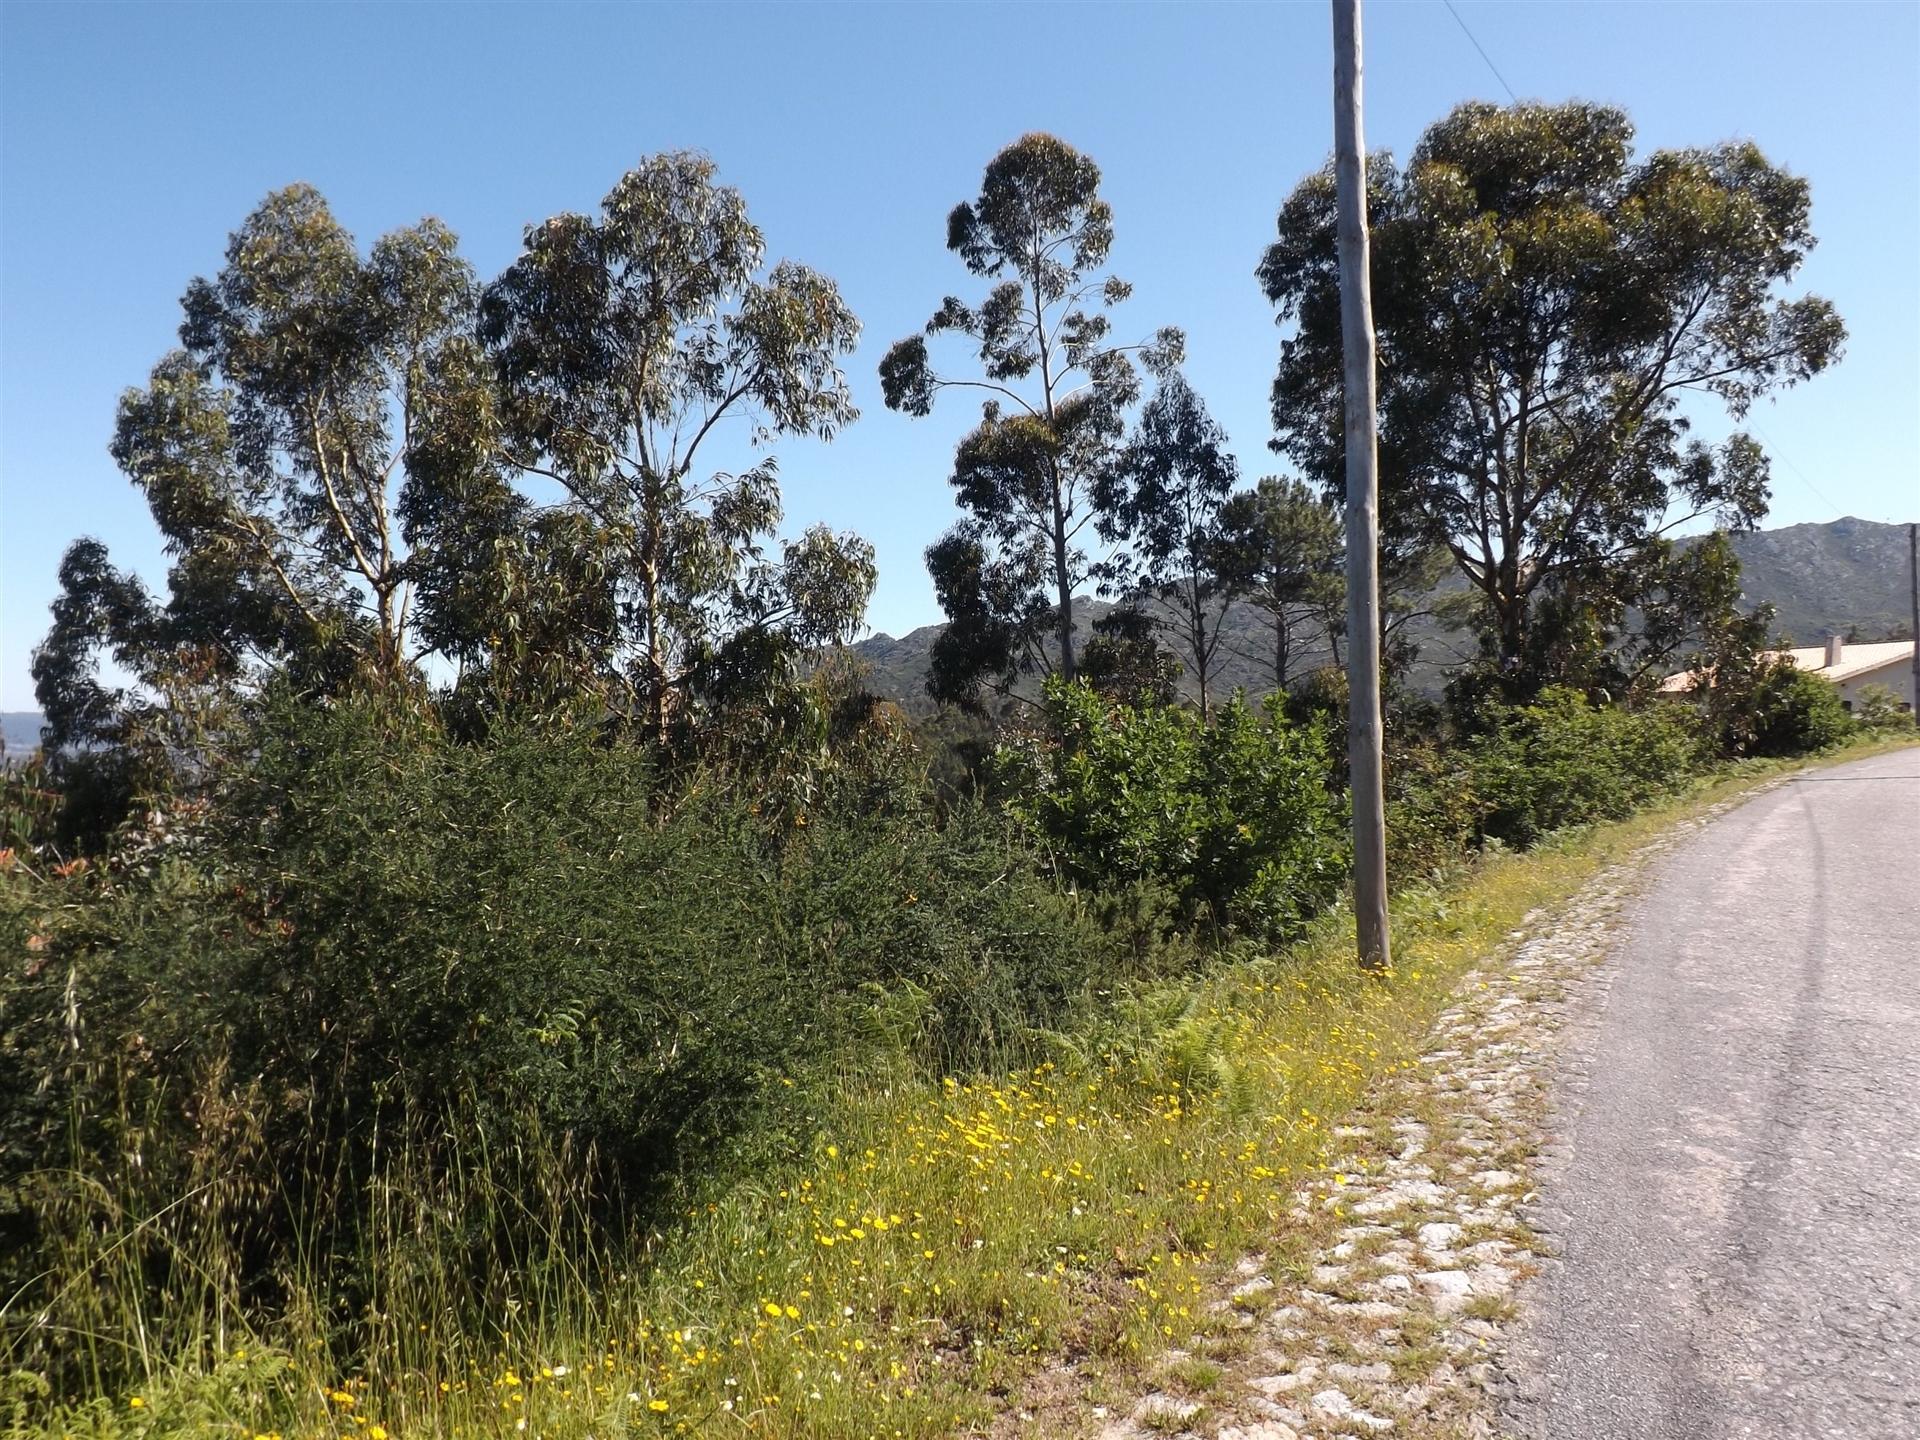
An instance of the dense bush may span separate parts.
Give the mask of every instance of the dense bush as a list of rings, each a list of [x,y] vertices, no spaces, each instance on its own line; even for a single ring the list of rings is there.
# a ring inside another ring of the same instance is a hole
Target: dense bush
[[[271,1310],[323,1292],[313,1330],[347,1354],[367,1353],[394,1274],[431,1275],[434,1314],[504,1316],[527,1284],[575,1285],[578,1257],[615,1236],[616,1267],[677,1207],[811,1141],[823,1087],[852,1070],[968,1071],[1061,1043],[1136,978],[1191,967],[1199,937],[1283,939],[1335,899],[1347,876],[1346,828],[1323,719],[1230,701],[1206,724],[1183,706],[1121,706],[1081,685],[1052,684],[1038,731],[1002,747],[985,768],[1000,806],[930,780],[897,715],[847,695],[753,751],[662,756],[595,723],[445,725],[419,702],[268,700],[241,742],[244,760],[120,834],[108,859],[54,865],[30,845],[0,853],[0,948],[22,960],[0,974],[0,1284],[15,1295],[7,1344],[48,1376],[111,1363],[70,1338],[126,1328],[98,1300],[109,1263],[143,1334],[192,1350],[191,1327],[237,1303]],[[1390,726],[1389,824],[1395,885],[1440,878],[1482,840],[1522,847],[1561,827],[1628,814],[1698,768],[1714,721],[1681,704],[1632,713],[1552,689],[1524,708],[1486,707],[1484,732],[1442,744],[1434,715],[1401,708]],[[1753,736],[1768,745],[1820,744],[1838,707],[1826,685],[1764,672]]]
[[[499,727],[482,742],[457,743],[408,709],[346,703],[326,710],[287,708],[267,723],[245,777],[229,785],[197,837],[59,876],[17,865],[1,878],[0,943],[29,961],[0,980],[0,1157],[9,1176],[48,1166],[113,1169],[128,1150],[144,1151],[151,1194],[191,1194],[195,1167],[228,1146],[227,1169],[251,1177],[235,1246],[263,1276],[293,1241],[287,1217],[352,1253],[355,1203],[403,1147],[412,1173],[440,1173],[454,1154],[485,1157],[510,1196],[522,1155],[565,1150],[608,1205],[643,1220],[684,1181],[720,1183],[801,1124],[809,1077],[907,1055],[937,1070],[1004,1062],[1035,1028],[1052,1024],[1094,983],[1120,979],[1124,958],[1075,897],[1056,888],[1019,828],[973,801],[956,801],[938,823],[908,751],[887,741],[837,758],[802,809],[762,803],[750,782],[713,771],[665,783],[645,751],[586,728],[539,733]],[[33,1196],[13,1192],[6,1280],[34,1272]],[[244,1140],[213,1125],[215,1113],[243,1117]]]
[[[1571,825],[1621,817],[1684,780],[1704,759],[1694,711],[1682,705],[1658,706],[1640,712],[1592,705],[1576,691],[1550,687],[1532,704],[1493,712],[1492,728],[1470,748],[1468,769],[1482,836],[1515,846],[1527,846],[1549,832]]]
[[[1840,743],[1852,729],[1853,723],[1832,684],[1783,660],[1763,666],[1741,705],[1729,712],[1722,741],[1729,754],[1764,757],[1784,757],[1816,752]]]
[[[1429,740],[1390,736],[1385,767],[1385,791],[1389,880],[1394,885],[1437,881],[1465,860],[1479,831],[1481,812],[1466,751]]]
[[[1013,811],[1031,823],[1075,882],[1099,889],[1157,882],[1174,898],[1183,919],[1268,937],[1288,934],[1337,895],[1347,873],[1346,833],[1340,806],[1329,789],[1330,763],[1322,731],[1290,724],[1276,704],[1256,712],[1239,695],[1220,708],[1209,726],[1186,707],[1112,705],[1085,686],[1053,682],[1047,692],[1048,733],[1002,751],[997,772]]]
[[[1907,706],[1891,688],[1876,684],[1869,684],[1861,688],[1854,718],[1859,725],[1870,729],[1909,730],[1915,726],[1915,715],[1911,706]]]

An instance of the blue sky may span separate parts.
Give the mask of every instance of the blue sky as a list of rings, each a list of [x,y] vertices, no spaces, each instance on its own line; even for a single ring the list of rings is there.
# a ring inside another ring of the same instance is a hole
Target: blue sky
[[[450,223],[484,276],[511,260],[523,226],[561,210],[589,210],[637,158],[665,147],[704,148],[744,194],[771,248],[836,276],[866,329],[849,370],[865,417],[833,443],[780,446],[791,528],[821,519],[872,538],[882,566],[870,622],[895,633],[939,619],[920,551],[954,516],[945,481],[953,443],[975,414],[961,402],[916,422],[883,409],[874,368],[891,341],[920,327],[946,292],[974,293],[944,244],[944,218],[998,148],[1029,129],[1053,130],[1098,160],[1117,216],[1113,268],[1136,284],[1119,329],[1186,328],[1192,378],[1229,432],[1249,477],[1268,470],[1266,402],[1278,337],[1251,274],[1283,195],[1330,147],[1329,23],[1325,4],[600,6],[4,4],[0,4],[0,709],[32,706],[27,658],[45,628],[60,550],[86,532],[156,583],[166,564],[142,503],[106,455],[116,399],[173,343],[186,281],[217,267],[227,234],[268,190],[301,179],[316,184],[363,243],[429,213]],[[1801,282],[1836,301],[1853,335],[1844,364],[1753,415],[1775,458],[1774,525],[1852,514],[1905,521],[1920,512],[1920,5],[1882,4],[1457,3],[1462,17],[1520,97],[1587,98],[1626,106],[1646,148],[1747,136],[1812,183],[1819,244]],[[1506,94],[1441,0],[1374,1],[1367,13],[1368,142],[1406,153],[1424,126],[1461,100]]]

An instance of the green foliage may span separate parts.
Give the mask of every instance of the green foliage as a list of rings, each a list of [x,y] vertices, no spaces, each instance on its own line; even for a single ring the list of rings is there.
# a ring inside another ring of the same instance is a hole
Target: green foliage
[[[1621,818],[1687,779],[1704,758],[1694,714],[1685,706],[1657,706],[1638,712],[1595,706],[1576,691],[1549,688],[1532,704],[1499,712],[1489,733],[1470,751],[1469,772],[1482,837],[1520,848],[1567,826]]]
[[[1912,707],[1902,702],[1893,690],[1883,685],[1871,684],[1861,687],[1853,717],[1860,726],[1872,729],[1900,730],[1914,728],[1915,716]]]
[[[1340,1017],[1395,1003],[1389,988],[1270,983],[1296,955],[1195,984],[1196,934],[1228,954],[1293,938],[1334,904],[1348,874],[1342,803],[1336,314],[1327,177],[1290,199],[1261,277],[1297,329],[1274,398],[1283,440],[1317,481],[1238,495],[1225,438],[1179,373],[1180,335],[1115,343],[1111,216],[1093,162],[1050,135],[1004,149],[948,223],[948,246],[987,291],[975,307],[949,297],[925,329],[968,337],[977,378],[943,377],[916,335],[881,362],[887,405],[920,416],[949,385],[991,396],[952,467],[964,520],[927,553],[948,626],[934,646],[933,692],[956,703],[1049,671],[1041,730],[998,747],[979,709],[946,709],[917,738],[840,654],[875,584],[872,547],[818,527],[784,544],[775,459],[716,469],[716,436],[830,438],[856,415],[840,366],[859,330],[832,280],[791,261],[764,268],[765,238],[704,156],[657,155],[622,178],[593,216],[555,216],[485,288],[431,219],[360,250],[308,186],[269,195],[186,299],[182,342],[121,405],[113,455],[145,495],[175,563],[161,599],[85,539],[67,552],[51,633],[34,658],[50,753],[0,791],[0,1129],[0,1355],[0,1429],[18,1430],[70,1393],[69,1427],[150,1435],[311,1424],[320,1371],[432,1407],[519,1344],[523,1312],[594,1316],[568,1343],[640,1335],[635,1385],[707,1383],[649,1359],[647,1324],[745,1300],[741,1354],[768,1338],[776,1386],[796,1353],[768,1327],[769,1292],[857,1296],[930,1264],[989,1212],[987,1177],[1058,1196],[1059,1160],[1017,1175],[988,1095],[1029,1145],[1081,1147],[1138,1206],[1072,1207],[1058,1246],[1002,1232],[958,1249],[972,1295],[941,1294],[904,1369],[891,1308],[865,1334],[923,1408],[969,1332],[1019,1350],[1065,1264],[1150,1235],[1207,1233],[1181,1183],[1192,1113],[1220,1140],[1345,1092],[1381,1053]],[[1825,302],[1772,299],[1810,244],[1804,187],[1743,145],[1628,161],[1625,117],[1598,107],[1464,107],[1429,132],[1405,173],[1378,167],[1389,652],[1447,546],[1496,619],[1468,734],[1442,745],[1436,715],[1401,698],[1390,716],[1389,823],[1397,883],[1438,881],[1480,840],[1516,846],[1645,804],[1700,764],[1703,731],[1735,754],[1802,753],[1851,729],[1829,686],[1765,657],[1726,543],[1668,548],[1654,527],[1676,497],[1744,524],[1765,506],[1765,457],[1741,436],[1716,454],[1688,445],[1672,393],[1702,384],[1735,409],[1832,361],[1842,332]],[[1274,701],[1211,703],[1230,595],[1273,619]],[[1716,680],[1704,707],[1606,708],[1693,647]],[[850,1080],[878,1095],[863,1171],[821,1138],[831,1089]],[[900,1264],[883,1277],[818,1226],[825,1193],[891,1215],[846,1233]],[[1099,576],[1126,595],[1076,656],[1075,588]],[[1290,1194],[1318,1123],[1289,1132],[1260,1179]],[[1210,1189],[1223,1237],[1266,1212],[1240,1203],[1243,1176]],[[1174,703],[1179,670],[1154,631],[1171,630],[1200,686],[1198,714]],[[714,1290],[672,1289],[692,1234]],[[1300,679],[1298,647],[1321,634],[1337,665]],[[1000,1082],[967,1079],[1046,1052],[1069,1056]],[[139,1376],[154,1405],[99,1400]],[[609,1324],[611,1274],[640,1307]],[[1104,567],[1086,550],[1088,525],[1122,552]],[[1160,382],[1128,438],[1144,368]],[[594,1431],[629,1429],[617,1397]],[[429,655],[460,674],[434,694]]]
[[[977,199],[957,205],[948,220],[948,244],[973,276],[996,282],[978,307],[949,296],[920,334],[895,343],[879,366],[887,407],[925,417],[939,391],[958,385],[988,392],[980,425],[959,443],[951,481],[966,518],[926,552],[936,591],[950,622],[934,649],[929,688],[937,700],[967,703],[983,683],[1007,690],[1021,674],[1076,673],[1072,612],[1075,593],[1092,572],[1082,533],[1095,518],[1094,487],[1115,456],[1140,388],[1133,349],[1159,374],[1177,364],[1183,343],[1177,331],[1163,330],[1145,348],[1113,344],[1108,310],[1128,297],[1131,286],[1113,275],[1098,276],[1113,241],[1112,210],[1099,195],[1098,165],[1058,138],[1036,132],[1005,148],[988,164]],[[972,340],[983,379],[959,379],[936,371],[926,338],[950,331]]]
[[[205,1112],[206,1173],[191,1188],[140,1190],[134,1158],[162,1162],[158,1133],[103,1183],[98,1221],[60,1262],[89,1308],[8,1312],[38,1337],[74,1318],[105,1362],[94,1384],[24,1373],[0,1382],[0,1428],[109,1439],[277,1430],[285,1434],[496,1435],[652,1434],[739,1426],[723,1402],[758,1395],[786,1434],[832,1436],[990,1428],[1003,1390],[1047,1358],[1088,1342],[1147,1353],[1193,1324],[1214,1279],[1208,1259],[1269,1243],[1304,1178],[1338,1169],[1346,1152],[1334,1129],[1367,1094],[1412,1060],[1458,977],[1527,914],[1565,894],[1627,835],[1594,853],[1561,846],[1533,863],[1491,866],[1450,894],[1407,897],[1395,925],[1417,962],[1383,981],[1358,975],[1336,918],[1299,948],[1172,984],[1115,985],[1042,1039],[1054,1058],[1013,1072],[924,1079],[900,1072],[849,1075],[809,1110],[809,1143],[652,1234],[620,1232],[579,1211],[577,1151],[529,1125],[510,1154],[482,1151],[469,1128],[452,1132],[452,1164],[412,1165],[392,1130],[379,1138],[391,1171],[372,1191],[354,1269],[373,1276],[365,1303],[343,1302],[343,1268],[296,1265],[263,1292],[233,1285],[232,1248],[151,1244],[163,1227],[184,1238],[257,1183],[229,1184],[245,1144],[222,1148],[233,1117]],[[457,1273],[459,1228],[479,1221],[510,1237],[486,1271],[485,1306],[472,1305],[473,1276]],[[124,1259],[175,1257],[166,1305],[141,1305]],[[905,991],[871,1005],[873,1034],[910,1030],[917,1007]],[[314,1320],[346,1312],[353,1318],[331,1334]],[[201,1309],[198,1332],[178,1322],[185,1305]],[[325,1243],[330,1217],[320,1214],[308,1232]]]
[[[63,559],[51,630],[33,658],[36,693],[47,718],[49,762],[68,784],[63,843],[95,851],[141,798],[163,793],[202,760],[195,731],[247,696],[266,674],[287,674],[316,689],[332,689],[354,672],[404,681],[427,642],[410,616],[409,589],[449,557],[402,520],[453,478],[435,438],[469,412],[488,408],[472,327],[475,281],[450,231],[432,219],[382,237],[364,257],[316,191],[299,184],[269,195],[230,238],[221,270],[188,286],[179,348],[158,361],[147,385],[121,397],[111,452],[146,501],[172,561],[164,600],[113,565],[99,541],[79,539]],[[133,682],[123,689],[102,682],[96,671],[104,657]]]
[[[911,737],[925,764],[928,782],[937,804],[950,804],[979,796],[983,772],[996,747],[996,728],[992,720],[976,711],[955,706],[944,706],[911,722]]]
[[[1114,706],[1083,685],[1055,680],[1046,691],[1050,735],[1010,747],[999,756],[999,774],[1011,807],[1043,836],[1068,874],[1081,884],[1103,889],[1151,879],[1167,887],[1185,919],[1268,937],[1288,935],[1332,900],[1346,878],[1345,834],[1340,809],[1328,787],[1328,759],[1320,730],[1290,725],[1275,706],[1256,712],[1238,696],[1222,707],[1210,726],[1181,706]]]
[[[1799,669],[1788,658],[1770,656],[1741,688],[1737,703],[1715,706],[1722,717],[1720,739],[1724,753],[1736,756],[1782,757],[1808,754],[1836,746],[1854,730],[1854,720],[1846,711],[1834,686],[1819,676]]]
[[[1641,703],[1655,695],[1666,675],[1689,664],[1734,673],[1750,666],[1765,648],[1774,617],[1770,605],[1745,608],[1741,566],[1728,533],[1718,530],[1683,545],[1653,537],[1596,581],[1570,573],[1536,591],[1519,670],[1528,684],[1555,685],[1584,691],[1597,703]],[[1481,662],[1457,675],[1448,688],[1458,713],[1469,719],[1477,702],[1512,690],[1492,666],[1493,651],[1485,650]]]
[[[1344,594],[1342,575],[1343,541],[1340,516],[1331,504],[1313,494],[1303,482],[1267,475],[1251,490],[1232,495],[1221,516],[1220,564],[1230,589],[1269,617],[1272,625],[1271,678],[1275,690],[1285,690],[1297,678],[1298,654],[1318,633],[1332,645],[1340,632]]]
[[[1743,611],[1743,568],[1726,531],[1716,531],[1682,547],[1663,540],[1645,548],[1639,562],[1644,573],[1631,584],[1641,612],[1638,625],[1611,657],[1610,692],[1619,697],[1648,695],[1690,651],[1712,663],[1718,658],[1754,653],[1763,646],[1775,616],[1772,606],[1764,603]]]
[[[1429,738],[1409,740],[1390,730],[1385,770],[1386,810],[1389,880],[1396,887],[1439,881],[1461,865],[1479,831],[1482,809],[1475,787],[1471,755],[1462,747],[1446,747]]]
[[[37,751],[15,764],[0,746],[0,848],[17,852],[50,842],[62,808],[63,794],[53,786],[44,755]]]
[[[600,725],[496,727],[480,743],[453,742],[424,711],[390,700],[353,700],[322,709],[275,700],[248,770],[223,790],[216,815],[190,836],[68,875],[0,873],[6,949],[29,958],[0,987],[0,1157],[9,1176],[54,1163],[86,1175],[143,1150],[143,1195],[189,1194],[210,1155],[236,1194],[228,1217],[243,1270],[262,1279],[289,1258],[289,1215],[321,1219],[349,1279],[364,1205],[397,1160],[437,1173],[453,1152],[487,1156],[507,1205],[535,1206],[541,1174],[516,1168],[529,1136],[564,1145],[594,1210],[650,1218],[667,1197],[721,1182],[792,1135],[816,1076],[896,1055],[933,1070],[967,1069],[1016,1056],[1032,1028],[1055,1023],[1092,983],[1127,973],[1130,955],[1105,937],[1077,898],[1056,891],[1015,826],[973,800],[934,815],[911,754],[883,734],[841,748],[792,803],[718,770],[666,785],[647,750],[607,740]],[[14,1191],[11,1282],[33,1275],[47,1243],[26,1217],[49,1206]],[[503,1238],[479,1227],[456,1236],[481,1270]]]
[[[316,190],[297,185],[270,195],[231,237],[221,271],[188,286],[181,349],[161,360],[146,391],[131,391],[122,401],[113,449],[117,462],[144,492],[178,564],[169,614],[184,641],[287,656],[336,647],[373,672],[397,677],[413,656],[404,586],[432,557],[408,553],[399,511],[423,503],[422,490],[445,481],[419,465],[432,437],[485,397],[472,334],[476,281],[450,230],[431,218],[381,238],[364,259]]]
[[[501,375],[499,436],[505,464],[556,480],[564,489],[572,543],[585,545],[608,596],[607,624],[595,635],[594,666],[616,709],[637,709],[660,739],[691,688],[754,682],[780,651],[851,638],[874,586],[873,551],[864,540],[815,527],[771,560],[764,552],[782,516],[776,461],[765,454],[733,471],[712,468],[710,443],[732,421],[757,445],[790,435],[829,439],[858,416],[837,360],[855,347],[860,326],[831,279],[797,262],[782,261],[759,277],[766,246],[738,191],[716,183],[713,162],[697,153],[655,155],[620,179],[594,217],[566,213],[528,230],[523,253],[483,294],[479,328]],[[474,637],[505,630],[519,608],[511,586]]]
[[[1165,613],[1156,616],[1141,605],[1121,604],[1092,622],[1092,635],[1080,655],[1080,679],[1102,696],[1128,706],[1176,704],[1183,667],[1178,657],[1159,643]],[[1212,645],[1218,641],[1217,627],[1206,643]]]
[[[1178,372],[1168,372],[1141,411],[1136,427],[1115,463],[1101,476],[1095,492],[1102,536],[1125,544],[1103,567],[1103,583],[1127,597],[1129,607],[1162,634],[1195,682],[1202,719],[1210,714],[1230,590],[1223,517],[1239,473],[1226,436],[1192,386]]]
[[[268,196],[231,237],[222,269],[188,287],[181,343],[120,406],[112,454],[146,499],[174,564],[161,600],[86,539],[66,555],[52,629],[33,662],[52,764],[68,784],[64,838],[94,850],[142,799],[159,799],[209,766],[196,735],[279,679],[328,694],[361,679],[424,690],[428,655],[459,667],[446,712],[471,732],[502,710],[557,719],[584,696],[668,739],[748,694],[759,710],[791,705],[805,650],[852,637],[875,582],[872,547],[819,526],[774,546],[781,516],[775,459],[760,453],[735,472],[707,469],[715,427],[738,420],[754,448],[788,434],[829,438],[857,415],[836,359],[854,348],[859,325],[828,278],[788,261],[759,276],[765,240],[703,156],[657,155],[621,179],[595,219],[563,215],[529,231],[521,258],[483,289],[446,228],[433,219],[380,238],[364,256],[315,190],[298,184]],[[521,488],[529,476],[564,487],[561,504],[537,506]],[[103,657],[133,681],[121,690],[99,678]]]
[[[1845,331],[1831,304],[1816,296],[1780,297],[1813,244],[1808,187],[1745,142],[1631,158],[1632,124],[1621,110],[1589,103],[1493,105],[1473,101],[1430,126],[1404,168],[1385,158],[1368,166],[1375,319],[1382,351],[1380,457],[1384,529],[1450,548],[1461,576],[1480,598],[1490,669],[1508,697],[1527,696],[1552,677],[1531,667],[1559,652],[1528,644],[1535,608],[1556,591],[1602,622],[1635,602],[1636,556],[1682,514],[1714,514],[1729,528],[1746,528],[1766,512],[1767,460],[1751,437],[1736,435],[1717,451],[1690,439],[1678,397],[1692,389],[1717,395],[1737,418],[1760,396],[1816,375],[1839,357]],[[1330,495],[1342,494],[1341,345],[1332,167],[1302,181],[1278,214],[1278,237],[1258,267],[1265,293],[1297,328],[1284,345],[1272,401],[1279,442]]]

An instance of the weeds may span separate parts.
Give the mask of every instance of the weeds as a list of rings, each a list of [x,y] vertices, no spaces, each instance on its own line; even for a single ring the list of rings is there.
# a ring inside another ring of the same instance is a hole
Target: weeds
[[[1664,822],[1652,815],[1524,856],[1492,856],[1451,892],[1412,897],[1396,917],[1397,971],[1377,981],[1356,974],[1339,917],[1324,917],[1292,952],[1235,963],[1165,994],[1170,981],[1114,994],[1115,1021],[1078,1030],[1078,1050],[1011,1071],[924,1080],[910,1066],[850,1068],[794,1152],[655,1228],[606,1229],[582,1185],[593,1159],[529,1120],[505,1151],[457,1130],[415,1150],[405,1133],[380,1135],[392,1158],[352,1203],[319,1204],[331,1176],[301,1176],[270,1196],[245,1193],[250,1125],[246,1086],[208,1076],[194,1184],[166,1195],[150,1189],[136,1148],[110,1173],[37,1172],[25,1184],[58,1236],[59,1305],[5,1310],[7,1369],[20,1369],[51,1325],[96,1362],[91,1381],[59,1394],[26,1373],[3,1382],[5,1433],[127,1440],[208,1435],[463,1437],[743,1434],[761,1436],[933,1436],[981,1424],[1042,1360],[1083,1353],[1132,1369],[1222,1320],[1206,1308],[1234,1256],[1268,1246],[1284,1269],[1296,1193],[1340,1156],[1339,1118],[1413,1058],[1459,975],[1536,911]],[[264,1291],[248,1287],[241,1205],[296,1206],[308,1220],[354,1216],[347,1235],[307,1229]],[[1202,1394],[1219,1359],[1211,1353],[1175,1378]],[[474,1234],[489,1235],[489,1269],[473,1273]],[[1727,794],[1738,778],[1705,787],[1703,801]]]

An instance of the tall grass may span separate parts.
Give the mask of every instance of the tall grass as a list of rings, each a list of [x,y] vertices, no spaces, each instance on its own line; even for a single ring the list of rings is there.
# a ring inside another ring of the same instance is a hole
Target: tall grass
[[[1397,972],[1377,982],[1356,975],[1337,918],[1289,953],[1228,966],[1206,980],[1122,989],[1061,1033],[1035,1038],[1052,1056],[1014,1072],[923,1080],[909,1066],[864,1068],[812,1093],[791,1087],[813,1136],[799,1158],[727,1188],[657,1233],[599,1229],[590,1203],[592,1160],[530,1126],[512,1155],[455,1142],[421,1150],[454,1159],[431,1170],[395,1154],[357,1215],[356,1263],[329,1273],[341,1237],[310,1230],[270,1306],[232,1290],[237,1265],[213,1147],[202,1196],[88,1209],[60,1255],[64,1291],[83,1296],[58,1322],[96,1346],[136,1346],[140,1378],[128,1387],[17,1416],[16,1432],[88,1435],[274,1434],[436,1436],[725,1434],[841,1436],[945,1434],[981,1421],[1041,1355],[1128,1362],[1191,1333],[1216,1265],[1286,1228],[1296,1190],[1333,1158],[1331,1127],[1356,1100],[1408,1063],[1455,977],[1528,912],[1576,883],[1597,852],[1567,849],[1493,860],[1461,888],[1402,900]],[[129,1268],[137,1256],[183,1277],[160,1302]],[[311,1207],[325,1177],[304,1177],[279,1203]],[[31,1345],[35,1324],[8,1316],[11,1345]],[[74,1179],[46,1176],[48,1189],[78,1195]]]
[[[45,1273],[0,1307],[0,1424],[8,1437],[315,1436],[923,1436],[982,1426],[1038,1363],[1063,1360],[1126,1368],[1194,1333],[1222,1265],[1299,1232],[1298,1191],[1338,1158],[1333,1128],[1359,1099],[1414,1062],[1427,1027],[1460,978],[1522,922],[1671,816],[1668,810],[1478,863],[1453,887],[1403,892],[1395,914],[1397,970],[1376,980],[1356,973],[1344,919],[1324,915],[1296,947],[1187,978],[1113,985],[1025,1043],[1030,1064],[930,1080],[909,1054],[912,994],[874,991],[856,1064],[772,1078],[783,1103],[769,1112],[792,1141],[723,1183],[687,1185],[681,1213],[622,1219],[604,1206],[600,1157],[529,1114],[516,1124],[472,1125],[457,1101],[426,1125],[376,1117],[359,1132],[372,1151],[317,1170],[262,1170],[257,1083],[212,1069],[196,1078],[192,1153],[153,1165],[141,1137],[161,1132],[137,1086],[110,1087],[118,1114],[73,1117],[75,1162],[26,1175],[15,1186],[38,1220]],[[80,1132],[103,1123],[120,1140],[107,1163]],[[262,1216],[283,1243],[261,1267]],[[1751,768],[1706,798],[1766,773]]]

